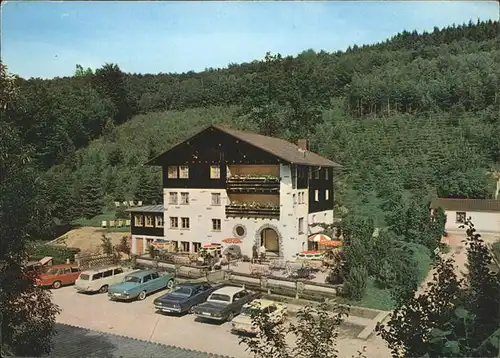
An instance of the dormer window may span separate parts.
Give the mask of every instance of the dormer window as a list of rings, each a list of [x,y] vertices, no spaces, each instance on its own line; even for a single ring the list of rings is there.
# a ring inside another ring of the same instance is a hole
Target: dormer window
[[[179,178],[182,179],[188,179],[189,177],[189,167],[187,166],[179,166]]]

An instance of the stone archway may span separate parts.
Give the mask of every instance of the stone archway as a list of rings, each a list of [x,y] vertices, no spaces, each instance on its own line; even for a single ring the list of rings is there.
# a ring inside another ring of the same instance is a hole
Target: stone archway
[[[283,241],[282,236],[280,232],[276,226],[269,224],[264,224],[256,231],[255,240],[255,246],[260,247],[263,243],[266,248],[266,252],[275,253],[279,257],[283,257],[284,254],[283,249]]]

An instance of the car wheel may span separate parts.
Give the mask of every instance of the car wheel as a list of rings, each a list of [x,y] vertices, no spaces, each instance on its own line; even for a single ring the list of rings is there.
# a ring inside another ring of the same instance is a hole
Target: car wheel
[[[59,281],[55,281],[54,283],[53,281],[52,287],[55,289],[59,289],[62,285],[63,284]]]
[[[138,300],[144,300],[146,297],[146,291],[142,291],[138,296]]]
[[[234,317],[234,313],[232,312],[230,312],[227,318],[227,320],[228,322],[232,320]]]
[[[169,289],[170,289],[174,286],[174,282],[173,280],[169,280],[167,283],[166,287]]]
[[[196,306],[195,304],[194,306],[190,307],[188,311],[188,314],[193,314],[194,312],[194,310]]]
[[[99,293],[106,293],[108,290],[108,285],[106,285],[102,286],[99,290]]]

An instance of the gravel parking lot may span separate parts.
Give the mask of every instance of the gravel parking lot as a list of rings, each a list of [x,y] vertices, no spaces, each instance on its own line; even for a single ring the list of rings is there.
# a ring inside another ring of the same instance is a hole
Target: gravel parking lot
[[[57,317],[58,322],[77,326],[170,345],[240,358],[251,357],[243,345],[239,345],[239,337],[230,332],[230,323],[214,324],[199,321],[193,315],[173,316],[157,314],[152,303],[155,298],[167,292],[161,291],[148,297],[143,301],[121,302],[110,301],[106,294],[83,294],[76,292],[72,285],[53,291],[53,301],[60,306],[62,313]],[[365,345],[370,357],[387,357],[387,350],[376,337],[363,341],[348,336],[348,329],[340,338],[338,347],[341,357],[350,357]]]

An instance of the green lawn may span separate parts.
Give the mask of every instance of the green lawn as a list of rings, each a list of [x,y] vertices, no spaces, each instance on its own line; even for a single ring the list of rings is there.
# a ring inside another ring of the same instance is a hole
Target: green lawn
[[[72,224],[78,226],[97,227],[101,227],[102,221],[116,220],[115,219],[115,211],[107,211],[102,214],[96,216],[91,219],[79,218],[73,221]],[[116,231],[118,230],[114,230],[112,231]],[[120,228],[115,228],[118,229]]]
[[[395,303],[392,298],[389,290],[378,288],[374,278],[369,278],[365,294],[363,298],[359,301],[344,300],[343,302],[357,306],[388,311],[395,308]],[[423,245],[415,244],[411,245],[414,250],[415,259],[418,264],[418,276],[419,282],[422,282],[427,276],[432,264],[429,249]]]

